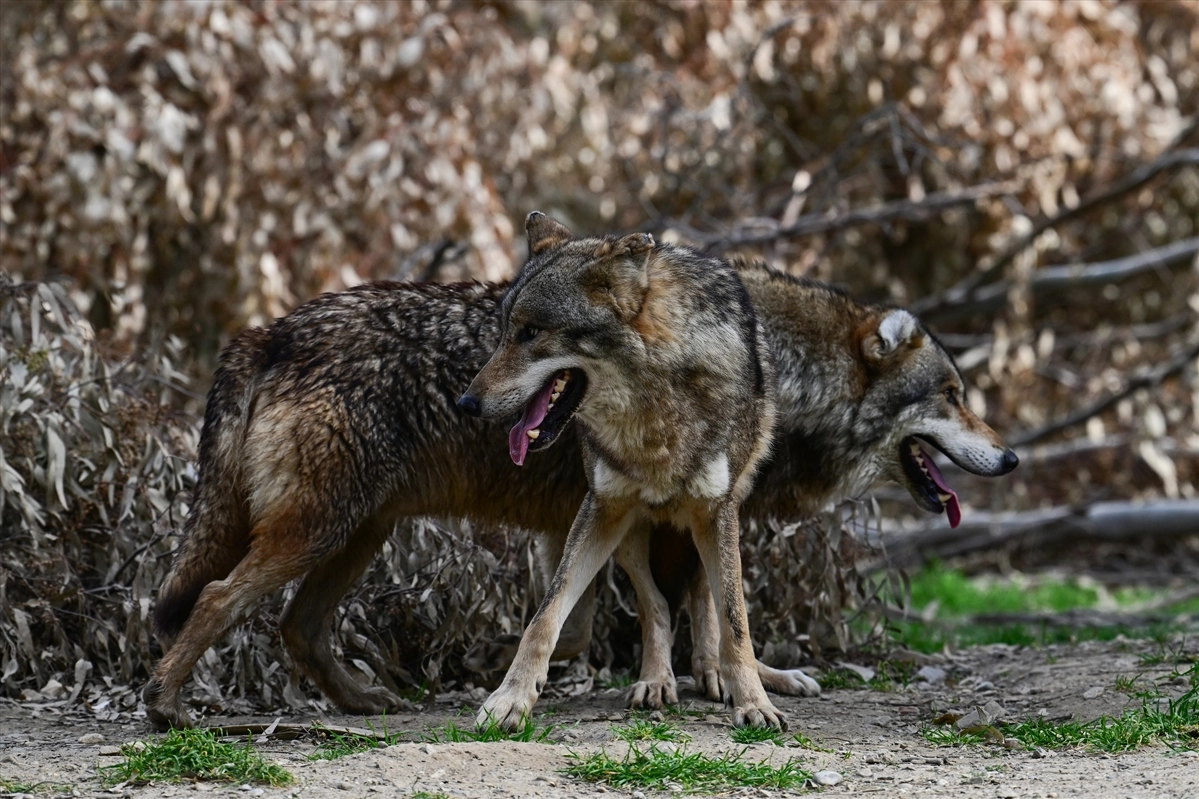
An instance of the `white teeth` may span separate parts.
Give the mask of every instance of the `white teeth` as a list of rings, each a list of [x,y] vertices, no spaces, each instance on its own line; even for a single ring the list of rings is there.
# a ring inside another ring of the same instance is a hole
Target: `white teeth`
[[[943,492],[939,492],[938,496],[943,503],[948,503],[952,499],[952,495]]]
[[[567,385],[567,381],[564,379],[559,379],[555,381],[554,388],[554,392],[561,393]]]
[[[559,399],[561,395],[561,391],[555,391],[551,396],[551,405]]]
[[[536,429],[526,431],[527,437],[532,440],[537,440],[540,435],[540,430]]]

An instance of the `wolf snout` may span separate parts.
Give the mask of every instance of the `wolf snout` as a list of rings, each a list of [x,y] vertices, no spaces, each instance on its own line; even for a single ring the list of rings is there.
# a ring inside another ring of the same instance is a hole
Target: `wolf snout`
[[[468,392],[460,397],[457,402],[458,408],[467,415],[473,417],[479,417],[482,412],[482,405],[479,398]]]
[[[1006,449],[1001,457],[1001,474],[1005,475],[1013,471],[1019,465],[1019,458],[1011,448]]]

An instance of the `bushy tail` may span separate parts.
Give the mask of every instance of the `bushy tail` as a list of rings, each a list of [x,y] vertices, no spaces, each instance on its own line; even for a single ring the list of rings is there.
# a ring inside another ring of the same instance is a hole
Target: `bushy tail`
[[[170,572],[159,591],[152,622],[155,635],[167,650],[183,628],[205,586],[227,576],[248,551],[250,537],[241,467],[243,444],[265,351],[267,330],[253,329],[240,334],[222,353],[208,398],[199,447],[199,474],[193,504],[184,526],[183,539]]]

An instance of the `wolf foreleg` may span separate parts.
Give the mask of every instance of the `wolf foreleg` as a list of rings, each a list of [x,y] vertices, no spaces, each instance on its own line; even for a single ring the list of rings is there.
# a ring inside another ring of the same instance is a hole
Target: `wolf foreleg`
[[[546,682],[549,662],[564,622],[572,608],[624,537],[632,520],[631,507],[626,503],[608,501],[588,493],[571,528],[559,566],[539,608],[523,636],[515,658],[501,685],[488,699],[476,717],[476,724],[483,727],[493,723],[504,729],[515,730],[524,723]]]
[[[721,674],[733,705],[733,723],[735,727],[758,726],[786,729],[786,720],[768,699],[759,677],[748,627],[748,620],[743,595],[739,546],[739,528],[735,503],[728,500],[722,503],[715,503],[693,513],[692,529],[719,613]]]
[[[650,567],[649,547],[651,528],[643,524],[637,526],[627,534],[616,552],[617,563],[627,572],[635,592],[643,642],[641,672],[638,682],[631,686],[628,695],[628,706],[635,708],[661,708],[666,704],[678,704],[677,687],[671,663],[672,635],[670,612],[667,602],[655,583]]]

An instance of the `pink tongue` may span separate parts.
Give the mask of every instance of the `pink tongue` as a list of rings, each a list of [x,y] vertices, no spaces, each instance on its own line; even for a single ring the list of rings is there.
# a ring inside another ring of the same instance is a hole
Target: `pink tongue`
[[[526,433],[530,430],[536,429],[544,420],[547,414],[553,387],[558,375],[553,375],[545,387],[530,399],[519,422],[510,431],[509,438],[510,456],[513,462],[519,466],[523,465],[530,442]]]
[[[943,476],[931,457],[925,451],[924,456],[924,464],[932,480],[940,490],[950,495],[950,499],[944,502],[948,518],[952,528],[956,528],[961,522],[961,511],[957,495],[947,484]]]

